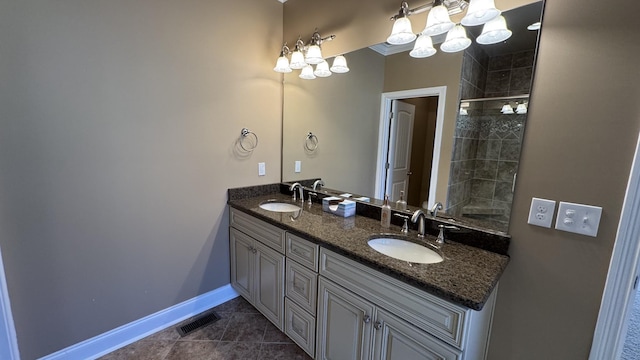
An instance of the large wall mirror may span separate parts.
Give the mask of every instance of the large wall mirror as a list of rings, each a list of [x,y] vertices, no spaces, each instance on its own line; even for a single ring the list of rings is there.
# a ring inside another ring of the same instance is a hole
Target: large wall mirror
[[[350,69],[349,73],[311,80],[301,80],[296,72],[284,75],[283,144],[282,181],[289,182],[305,179],[322,178],[327,188],[370,198],[374,204],[387,193],[394,203],[402,192],[411,209],[431,207],[436,201],[445,205],[445,214],[472,222],[500,232],[507,232],[512,196],[520,156],[522,135],[526,125],[526,114],[537,46],[538,30],[528,30],[529,26],[541,20],[542,2],[536,2],[503,13],[513,36],[503,43],[491,45],[473,45],[463,52],[453,53],[437,52],[434,56],[418,59],[409,56],[410,47],[401,48],[380,44],[345,54]],[[469,28],[470,38],[477,37],[482,28]]]

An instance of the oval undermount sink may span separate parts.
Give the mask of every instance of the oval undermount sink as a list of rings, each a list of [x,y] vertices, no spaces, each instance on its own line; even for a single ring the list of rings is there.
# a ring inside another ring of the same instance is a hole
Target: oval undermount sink
[[[301,210],[299,206],[291,203],[274,201],[265,202],[260,204],[259,207],[265,210],[276,212],[293,212]]]
[[[399,239],[391,238],[376,238],[368,241],[368,245],[376,251],[399,260],[401,260],[413,263],[421,263],[425,264],[436,263],[443,261],[443,257],[435,251],[431,250],[424,246],[411,242]]]

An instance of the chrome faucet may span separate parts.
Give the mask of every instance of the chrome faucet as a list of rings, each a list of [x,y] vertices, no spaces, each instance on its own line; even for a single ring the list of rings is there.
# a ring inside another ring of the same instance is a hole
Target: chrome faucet
[[[320,186],[320,188],[326,184],[320,179],[317,179],[313,184],[313,190],[316,191],[318,186]]]
[[[411,220],[414,223],[418,223],[418,237],[424,237],[425,235],[425,219],[426,217],[424,213],[420,208],[413,213]]]
[[[299,196],[301,201],[304,201],[304,193],[303,188],[301,184],[297,182],[296,182],[292,184],[289,190],[292,191],[293,191],[293,199],[295,202],[296,198],[296,194],[295,192],[296,186],[299,190]]]
[[[438,202],[437,201],[431,209],[430,212],[433,217],[436,217],[439,210],[443,210],[443,206],[442,203]]]
[[[445,243],[445,229],[460,230],[458,227],[450,225],[446,225],[440,224],[439,226],[438,224],[439,232],[439,233],[437,237],[436,243],[439,247]]]

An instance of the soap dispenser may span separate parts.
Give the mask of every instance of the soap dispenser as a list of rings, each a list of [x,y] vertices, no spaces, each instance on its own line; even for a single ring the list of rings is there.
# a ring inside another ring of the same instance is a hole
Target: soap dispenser
[[[381,226],[385,228],[389,228],[390,226],[391,214],[391,208],[389,204],[389,200],[388,195],[385,195],[384,201],[383,205],[381,209]]]
[[[396,210],[400,210],[403,211],[407,209],[407,203],[404,199],[404,191],[400,191],[400,197],[398,201],[396,201]]]

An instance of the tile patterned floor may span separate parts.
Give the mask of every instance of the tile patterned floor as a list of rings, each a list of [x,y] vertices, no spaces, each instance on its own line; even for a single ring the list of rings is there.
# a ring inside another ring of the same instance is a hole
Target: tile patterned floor
[[[271,323],[243,298],[239,297],[212,309],[222,318],[214,323],[199,329],[182,338],[175,329],[191,320],[186,320],[182,323],[175,325],[104,356],[98,360],[236,360],[312,360],[309,356]]]

